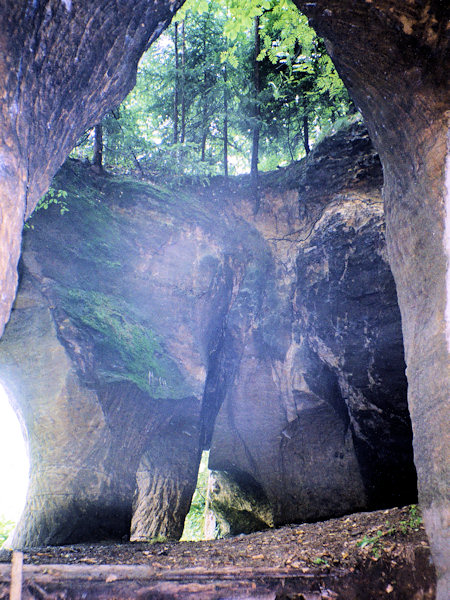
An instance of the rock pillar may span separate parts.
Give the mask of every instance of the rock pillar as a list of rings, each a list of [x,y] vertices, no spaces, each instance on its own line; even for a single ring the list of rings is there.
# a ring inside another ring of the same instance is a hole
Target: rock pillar
[[[444,179],[449,98],[446,76],[448,72],[448,10],[443,3],[435,0],[399,2],[388,0],[368,0],[356,3],[351,0],[321,0],[314,2],[296,0],[296,4],[308,15],[319,34],[323,36],[339,72],[362,113],[383,165],[385,182],[384,195],[389,256],[396,283],[402,319],[409,391],[408,398],[414,434],[415,462],[418,474],[419,496],[439,577],[438,599],[442,600],[450,595],[450,556],[448,552],[450,534],[449,465],[450,449],[450,344],[445,316],[450,293],[447,287],[449,263],[445,229],[446,212]]]

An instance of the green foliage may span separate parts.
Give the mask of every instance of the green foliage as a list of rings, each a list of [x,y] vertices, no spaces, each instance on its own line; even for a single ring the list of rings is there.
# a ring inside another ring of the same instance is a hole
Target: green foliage
[[[382,549],[381,542],[381,538],[386,535],[393,532],[390,530],[387,532],[383,532],[380,530],[378,530],[375,536],[368,537],[366,534],[358,543],[357,541],[357,546],[364,549],[367,545],[371,547],[371,552],[375,558],[379,558],[381,554]]]
[[[204,531],[207,489],[208,483],[208,467],[209,451],[204,451],[201,460],[196,488],[192,500],[190,510],[186,518],[182,537],[182,541],[196,541],[204,539]]]
[[[301,158],[318,139],[322,131],[355,110],[321,40],[309,26],[307,20],[290,0],[187,0],[174,19],[179,24],[177,36],[178,61],[175,60],[175,31],[173,25],[155,42],[140,61],[136,86],[120,107],[103,119],[104,161],[107,168],[136,173],[153,180],[177,184],[186,178],[194,182],[202,182],[208,177],[222,173],[225,126],[227,121],[228,162],[231,175],[249,170],[252,132],[258,123],[260,131],[260,165],[262,169],[271,169]],[[259,55],[261,90],[257,97],[254,92],[253,56],[254,50],[251,32],[256,15],[260,20],[261,51]],[[92,154],[93,134],[87,133],[74,153],[74,157],[87,158]],[[176,112],[173,105],[176,97],[178,101]],[[179,122],[175,129],[175,113]]]
[[[147,543],[151,545],[154,544],[162,543],[166,543],[168,540],[167,536],[159,535],[154,538],[150,539]]]
[[[50,206],[54,204],[59,206],[61,215],[69,210],[65,201],[68,194],[66,190],[62,189],[57,189],[50,187],[48,191],[38,203],[35,210],[40,210],[42,209],[47,210]]]
[[[312,562],[315,563],[313,564],[329,567],[330,565],[327,559],[321,558],[321,557],[314,558]]]
[[[418,506],[413,504],[409,508],[409,517],[405,520],[399,521],[399,528],[401,532],[405,535],[411,531],[417,531],[422,523],[422,518],[420,514]]]
[[[386,521],[386,529],[379,529],[376,534],[371,536],[365,535],[356,545],[362,549],[370,546],[370,552],[374,558],[380,558],[383,549],[382,542],[383,538],[394,535],[398,533],[405,535],[418,530],[422,522],[422,518],[419,512],[418,506],[413,504],[408,507],[409,517],[400,521],[395,526],[390,526],[389,521]]]
[[[34,213],[35,213],[41,210],[47,210],[50,206],[54,205],[58,206],[61,215],[65,214],[69,210],[67,206],[66,199],[68,194],[66,190],[62,189],[57,189],[51,186],[48,191],[40,200],[35,208]],[[29,221],[25,224],[25,228],[29,228],[34,229],[34,225]]]
[[[16,524],[16,523],[8,519],[2,515],[0,515],[0,547],[4,544],[10,534],[13,530]]]

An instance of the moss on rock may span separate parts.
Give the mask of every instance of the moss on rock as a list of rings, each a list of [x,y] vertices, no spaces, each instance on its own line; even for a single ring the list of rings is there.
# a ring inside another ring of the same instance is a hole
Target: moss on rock
[[[91,290],[72,288],[64,289],[60,288],[62,307],[74,324],[89,331],[94,339],[102,365],[99,373],[106,382],[129,380],[134,383],[141,389],[156,398],[177,397],[185,391],[181,374],[163,347],[163,343],[151,328],[141,324],[136,316],[130,313],[130,307],[114,296]]]

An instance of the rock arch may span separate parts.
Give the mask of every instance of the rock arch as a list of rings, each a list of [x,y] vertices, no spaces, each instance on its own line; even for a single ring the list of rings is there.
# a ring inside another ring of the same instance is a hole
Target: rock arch
[[[448,322],[448,292],[449,234],[445,224],[450,209],[445,187],[445,164],[447,149],[448,92],[444,78],[448,70],[448,10],[440,0],[318,0],[314,2],[296,0],[297,5],[309,16],[319,33],[326,39],[332,57],[364,117],[382,161],[385,180],[384,195],[390,260],[396,281],[403,324],[409,391],[409,404],[414,430],[415,461],[418,473],[420,498],[440,578],[439,598],[448,598],[450,568],[448,563],[449,523],[448,473],[449,447],[450,334]],[[179,3],[154,0],[69,2],[46,0],[39,2],[2,0],[0,12],[0,68],[2,104],[0,115],[0,270],[2,281],[0,316],[2,327],[7,320],[15,292],[23,220],[32,210],[82,130],[96,121],[107,108],[120,101],[132,84],[137,60],[147,44],[166,26]]]

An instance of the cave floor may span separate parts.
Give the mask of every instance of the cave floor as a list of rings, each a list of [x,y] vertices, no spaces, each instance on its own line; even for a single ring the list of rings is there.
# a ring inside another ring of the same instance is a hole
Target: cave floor
[[[152,599],[235,599],[317,600],[321,599],[366,600],[385,598],[397,600],[432,600],[435,596],[435,572],[431,564],[428,540],[415,508],[405,507],[351,515],[322,522],[288,526],[214,541],[145,543],[99,543],[29,549],[24,552],[22,599],[92,598],[96,599],[129,598]],[[0,557],[0,599],[9,598],[11,553],[3,551]]]

